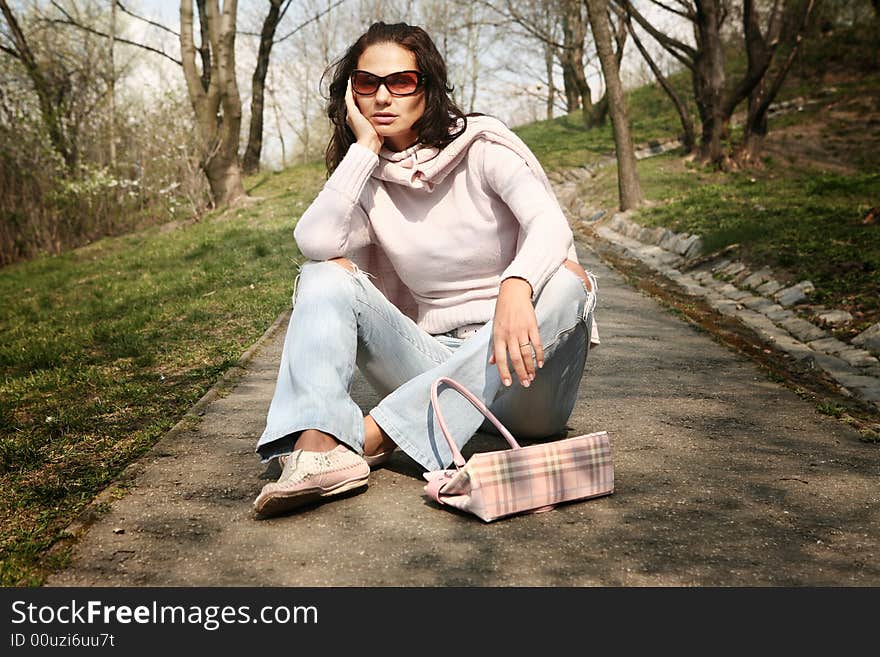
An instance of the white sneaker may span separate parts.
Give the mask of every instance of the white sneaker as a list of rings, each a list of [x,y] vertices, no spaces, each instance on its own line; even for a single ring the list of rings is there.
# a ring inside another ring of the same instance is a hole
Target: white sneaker
[[[286,457],[279,458],[279,463],[283,464],[283,471],[277,482],[266,484],[254,502],[254,507],[257,514],[264,517],[279,514],[310,503],[362,487],[366,488],[370,470],[369,466],[363,458],[341,444],[332,450],[325,452],[311,452],[296,450]]]

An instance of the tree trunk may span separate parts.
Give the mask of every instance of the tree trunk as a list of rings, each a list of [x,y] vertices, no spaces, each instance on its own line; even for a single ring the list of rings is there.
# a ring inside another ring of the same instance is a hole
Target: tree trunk
[[[564,90],[566,101],[566,109],[567,113],[571,113],[580,108],[580,97],[577,91],[574,80],[573,69],[570,59],[570,55],[563,50],[560,56],[561,64],[563,71],[563,78]]]
[[[575,81],[579,92],[583,126],[590,129],[593,125],[593,107],[591,90],[587,82],[583,65],[576,68],[577,74]]]
[[[744,167],[760,165],[760,155],[768,128],[767,113],[795,60],[807,29],[811,12],[814,5],[814,0],[808,0],[804,7],[802,16],[798,19],[801,23],[794,35],[794,41],[787,57],[771,81],[767,80],[766,72],[769,67],[769,61],[759,81],[750,91],[748,112],[741,144],[736,149],[734,158],[739,166]],[[779,29],[774,29],[772,20],[768,31],[769,41],[776,42],[779,36]]]
[[[591,26],[605,81],[615,141],[618,166],[618,182],[620,205],[620,210],[628,210],[641,204],[643,198],[638,175],[625,98],[613,47],[610,27],[607,14],[608,0],[587,0],[589,20]]]
[[[564,47],[560,55],[563,72],[563,77],[568,113],[581,109],[585,127],[592,127],[592,106],[591,91],[587,82],[584,69],[584,44],[586,35],[580,0],[564,0],[563,8],[563,41]]]
[[[766,39],[760,28],[760,21],[755,0],[743,0],[743,33],[747,62],[746,71],[725,100],[723,106],[723,113],[728,123],[736,107],[745,99],[751,95],[753,89],[761,83],[769,68],[774,53],[779,42],[780,20],[779,3],[774,3],[768,23],[767,35]]]
[[[110,160],[111,168],[115,173],[117,164],[116,141],[116,78],[115,55],[115,42],[117,27],[117,4],[116,0],[111,0],[111,24],[109,50],[109,63],[110,69],[109,92],[110,109],[109,126],[109,142]]]
[[[725,72],[723,47],[721,39],[719,6],[717,0],[696,0],[696,11],[695,34],[697,44],[697,52],[694,62],[693,79],[696,102],[702,123],[701,141],[698,156],[701,161],[710,163],[717,168],[726,168],[726,156],[722,143],[727,127],[722,106],[725,81]]]
[[[278,107],[278,103],[270,88],[269,92],[272,99],[272,107],[275,118],[276,127],[278,132],[278,138],[280,143],[282,160],[282,169],[287,168],[286,148],[280,115]]]
[[[474,113],[476,104],[476,97],[480,72],[480,32],[479,27],[473,13],[474,5],[469,5],[468,23],[466,31],[466,55],[468,59],[468,83],[470,87],[467,113]]]
[[[555,98],[556,89],[554,81],[553,69],[554,57],[554,47],[549,43],[544,43],[545,53],[545,63],[548,82],[546,105],[546,119],[549,120],[553,119]]]
[[[202,65],[201,81],[203,89],[207,92],[211,78],[212,64],[210,41],[206,5],[205,7],[206,0],[195,0],[198,10],[200,33],[200,46],[198,50]]]
[[[695,102],[701,122],[701,135],[697,158],[704,162],[711,162],[718,168],[725,166],[726,158],[722,143],[726,128],[722,107],[725,80],[724,55],[720,31],[723,14],[720,5],[721,0],[696,0],[686,9],[687,19],[691,21],[696,45],[693,47],[660,31],[636,9],[631,0],[618,0],[626,9],[630,16],[684,66],[690,70]]]
[[[252,79],[251,111],[248,141],[243,159],[243,169],[245,174],[253,174],[259,170],[263,140],[264,108],[265,83],[269,65],[271,51],[276,30],[281,18],[281,6],[284,0],[270,0],[270,7],[262,27],[256,67]]]
[[[741,143],[736,150],[734,157],[737,165],[742,168],[754,166],[758,166],[760,162],[760,155],[767,132],[768,127],[766,110],[761,112],[758,99],[753,95],[749,100],[748,114]],[[758,86],[764,88],[763,83]]]
[[[880,34],[880,0],[871,0],[871,4],[874,5],[874,38],[876,39],[878,34]],[[880,69],[880,48],[877,48],[875,42],[874,53],[874,66]]]
[[[193,19],[192,0],[180,0],[180,40],[183,66],[188,91],[195,115],[199,140],[200,167],[206,174],[215,206],[232,204],[245,196],[238,153],[241,125],[241,102],[235,76],[234,44],[236,27],[237,0],[226,0],[222,14],[219,10],[218,0],[208,0],[204,2],[212,62],[207,91],[195,65],[195,47],[193,39]]]
[[[590,120],[590,127],[604,125],[608,117],[609,107],[609,99],[606,87],[605,92],[593,107]],[[616,43],[615,58],[618,72],[622,61],[626,37],[626,28],[623,17],[626,13],[621,9],[617,9],[618,16],[620,20],[618,28],[614,33],[614,42]],[[608,19],[609,29],[612,24],[611,19],[611,13],[608,11]]]
[[[593,110],[592,121],[593,126],[604,126],[608,117],[609,106],[607,88],[606,91],[594,106]]]

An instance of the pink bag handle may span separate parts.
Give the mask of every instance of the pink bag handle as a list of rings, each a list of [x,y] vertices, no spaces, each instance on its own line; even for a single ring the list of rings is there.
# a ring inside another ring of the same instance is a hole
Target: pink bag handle
[[[453,463],[459,468],[465,466],[466,462],[450,434],[446,425],[439,407],[438,388],[441,383],[445,383],[460,393],[497,428],[513,449],[520,449],[520,446],[510,433],[479,399],[463,386],[451,378],[445,377],[438,377],[431,386],[431,399],[434,411],[441,429],[450,447],[453,457]]]
[[[425,491],[430,497],[440,504],[444,503],[440,496],[440,489],[447,484],[449,480],[449,476],[440,476],[429,480],[425,487]]]

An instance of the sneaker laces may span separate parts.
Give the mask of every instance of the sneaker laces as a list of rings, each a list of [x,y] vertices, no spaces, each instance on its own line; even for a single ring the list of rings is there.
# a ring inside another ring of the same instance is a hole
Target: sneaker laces
[[[283,470],[277,482],[296,484],[306,480],[318,474],[322,474],[340,469],[339,464],[334,467],[334,450],[323,452],[305,452],[301,450],[296,450],[288,455],[278,458],[283,465]]]
[[[306,476],[303,469],[298,467],[300,459],[303,454],[303,450],[295,450],[288,455],[279,457],[279,462],[283,465],[283,469],[277,483],[287,482],[296,483],[305,479],[307,475]]]

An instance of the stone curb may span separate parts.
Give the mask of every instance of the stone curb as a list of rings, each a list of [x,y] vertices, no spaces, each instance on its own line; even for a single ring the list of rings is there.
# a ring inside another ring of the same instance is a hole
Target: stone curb
[[[242,375],[258,350],[281,330],[286,324],[292,309],[288,308],[281,313],[259,339],[250,346],[240,357],[183,416],[175,425],[159,438],[155,444],[143,455],[131,463],[105,487],[61,533],[61,537],[67,539],[77,539],[95,520],[101,514],[100,507],[113,500],[118,484],[133,480],[140,472],[146,459],[161,452],[164,444],[178,435],[191,429],[193,421],[204,414],[207,406],[232,387]]]
[[[638,260],[679,285],[691,296],[702,297],[717,311],[740,320],[765,340],[783,350],[795,359],[823,369],[840,385],[842,392],[872,403],[880,410],[880,345],[880,330],[876,324],[855,338],[852,343],[868,347],[864,349],[834,338],[823,328],[851,321],[852,317],[844,311],[813,307],[813,316],[822,322],[821,326],[805,319],[791,309],[803,305],[814,288],[807,280],[784,288],[767,267],[752,272],[744,263],[716,258],[708,262],[698,258],[703,245],[699,236],[673,232],[663,228],[649,229],[631,220],[627,213],[617,213],[604,222],[589,222],[575,216],[583,225],[593,227],[596,234],[618,251]]]

